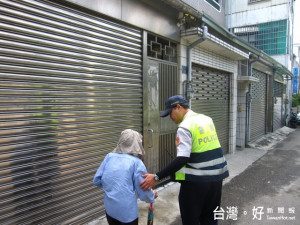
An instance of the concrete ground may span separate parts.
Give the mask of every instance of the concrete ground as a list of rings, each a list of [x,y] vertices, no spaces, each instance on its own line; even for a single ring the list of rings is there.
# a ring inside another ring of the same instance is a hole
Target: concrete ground
[[[266,135],[252,143],[250,143],[250,147],[242,150],[238,150],[233,154],[229,154],[225,155],[226,160],[227,159],[230,176],[224,180],[224,185],[232,180],[231,179],[240,174],[256,161],[266,154],[268,150],[272,149],[277,143],[285,139],[287,135],[295,130],[287,127],[283,127],[275,132]],[[154,204],[154,225],[180,225],[180,215],[178,201],[178,196],[180,184],[178,183],[171,182],[162,187],[158,188],[158,197]],[[139,225],[147,225],[147,220],[148,210],[149,204],[144,202],[138,201],[139,209]],[[103,217],[86,224],[89,225],[108,225],[105,217]]]
[[[300,134],[300,128],[298,128],[285,139],[269,150],[266,154],[256,161],[242,173],[223,186],[223,193],[221,202],[221,206],[224,210],[224,216],[219,217],[219,225],[295,225],[299,225],[300,205],[300,144],[299,140]]]

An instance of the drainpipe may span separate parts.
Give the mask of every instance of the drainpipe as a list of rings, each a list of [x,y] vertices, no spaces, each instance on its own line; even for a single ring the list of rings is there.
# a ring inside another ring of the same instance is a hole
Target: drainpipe
[[[187,47],[187,64],[188,68],[187,79],[186,87],[187,85],[186,92],[186,98],[189,103],[191,103],[192,95],[194,91],[192,85],[192,50],[193,48],[207,39],[208,30],[207,26],[203,26],[203,32],[202,37],[188,46]]]

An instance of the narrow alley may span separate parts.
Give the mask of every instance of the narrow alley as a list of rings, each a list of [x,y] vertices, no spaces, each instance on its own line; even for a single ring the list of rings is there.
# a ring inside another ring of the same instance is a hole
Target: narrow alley
[[[283,224],[294,225],[299,224],[300,206],[300,144],[299,140],[300,134],[300,127],[293,132],[283,141],[279,143],[270,150],[262,157],[251,165],[248,169],[233,179],[228,183],[224,185],[222,203],[221,207],[225,212],[219,215],[220,221],[219,225],[237,224],[241,225],[252,224],[258,224],[263,225],[268,224],[273,225],[278,224]],[[234,217],[237,213],[238,217]]]

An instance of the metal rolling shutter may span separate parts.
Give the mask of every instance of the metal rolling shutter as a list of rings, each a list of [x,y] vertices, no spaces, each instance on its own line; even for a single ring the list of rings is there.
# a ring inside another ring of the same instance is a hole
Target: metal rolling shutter
[[[283,84],[282,84],[278,82],[274,81],[274,104],[273,125],[273,129],[274,131],[282,127],[283,107]]]
[[[224,72],[204,67],[197,66],[193,66],[192,78],[193,86],[195,90],[194,98],[192,100],[192,110],[199,113],[204,114],[212,118],[214,122],[221,145],[225,153],[229,152],[228,151],[229,141],[229,101],[230,79],[229,73]]]
[[[282,98],[278,97],[274,98],[276,99],[274,103],[273,121],[273,131],[274,131],[282,127],[282,120],[281,122],[282,116]]]
[[[8,1],[0,0],[0,7],[0,129],[0,224],[81,224],[104,214],[101,189],[92,185],[93,176],[104,156],[114,148],[122,130],[129,128],[142,132],[142,54],[141,50],[142,38],[139,30],[124,26],[47,1]]]
[[[267,75],[264,73],[257,70],[253,69],[253,77],[258,78],[259,82],[251,84],[251,95],[252,99],[251,102],[250,123],[250,141],[254,140],[260,137],[266,133],[266,103],[267,79]]]

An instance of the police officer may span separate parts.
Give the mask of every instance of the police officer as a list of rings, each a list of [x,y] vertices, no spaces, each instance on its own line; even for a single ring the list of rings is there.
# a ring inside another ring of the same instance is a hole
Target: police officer
[[[159,116],[164,117],[169,116],[178,126],[176,141],[177,149],[177,157],[165,168],[155,174],[143,174],[144,180],[139,185],[145,190],[149,190],[156,185],[159,180],[170,175],[177,181],[181,183],[179,195],[179,203],[181,216],[183,225],[216,225],[218,220],[214,220],[214,210],[218,210],[220,206],[223,179],[229,176],[227,167],[227,163],[224,157],[223,152],[218,139],[214,124],[211,118],[202,114],[196,113],[189,109],[187,102],[184,97],[177,95],[169,98],[165,104],[167,109]]]

